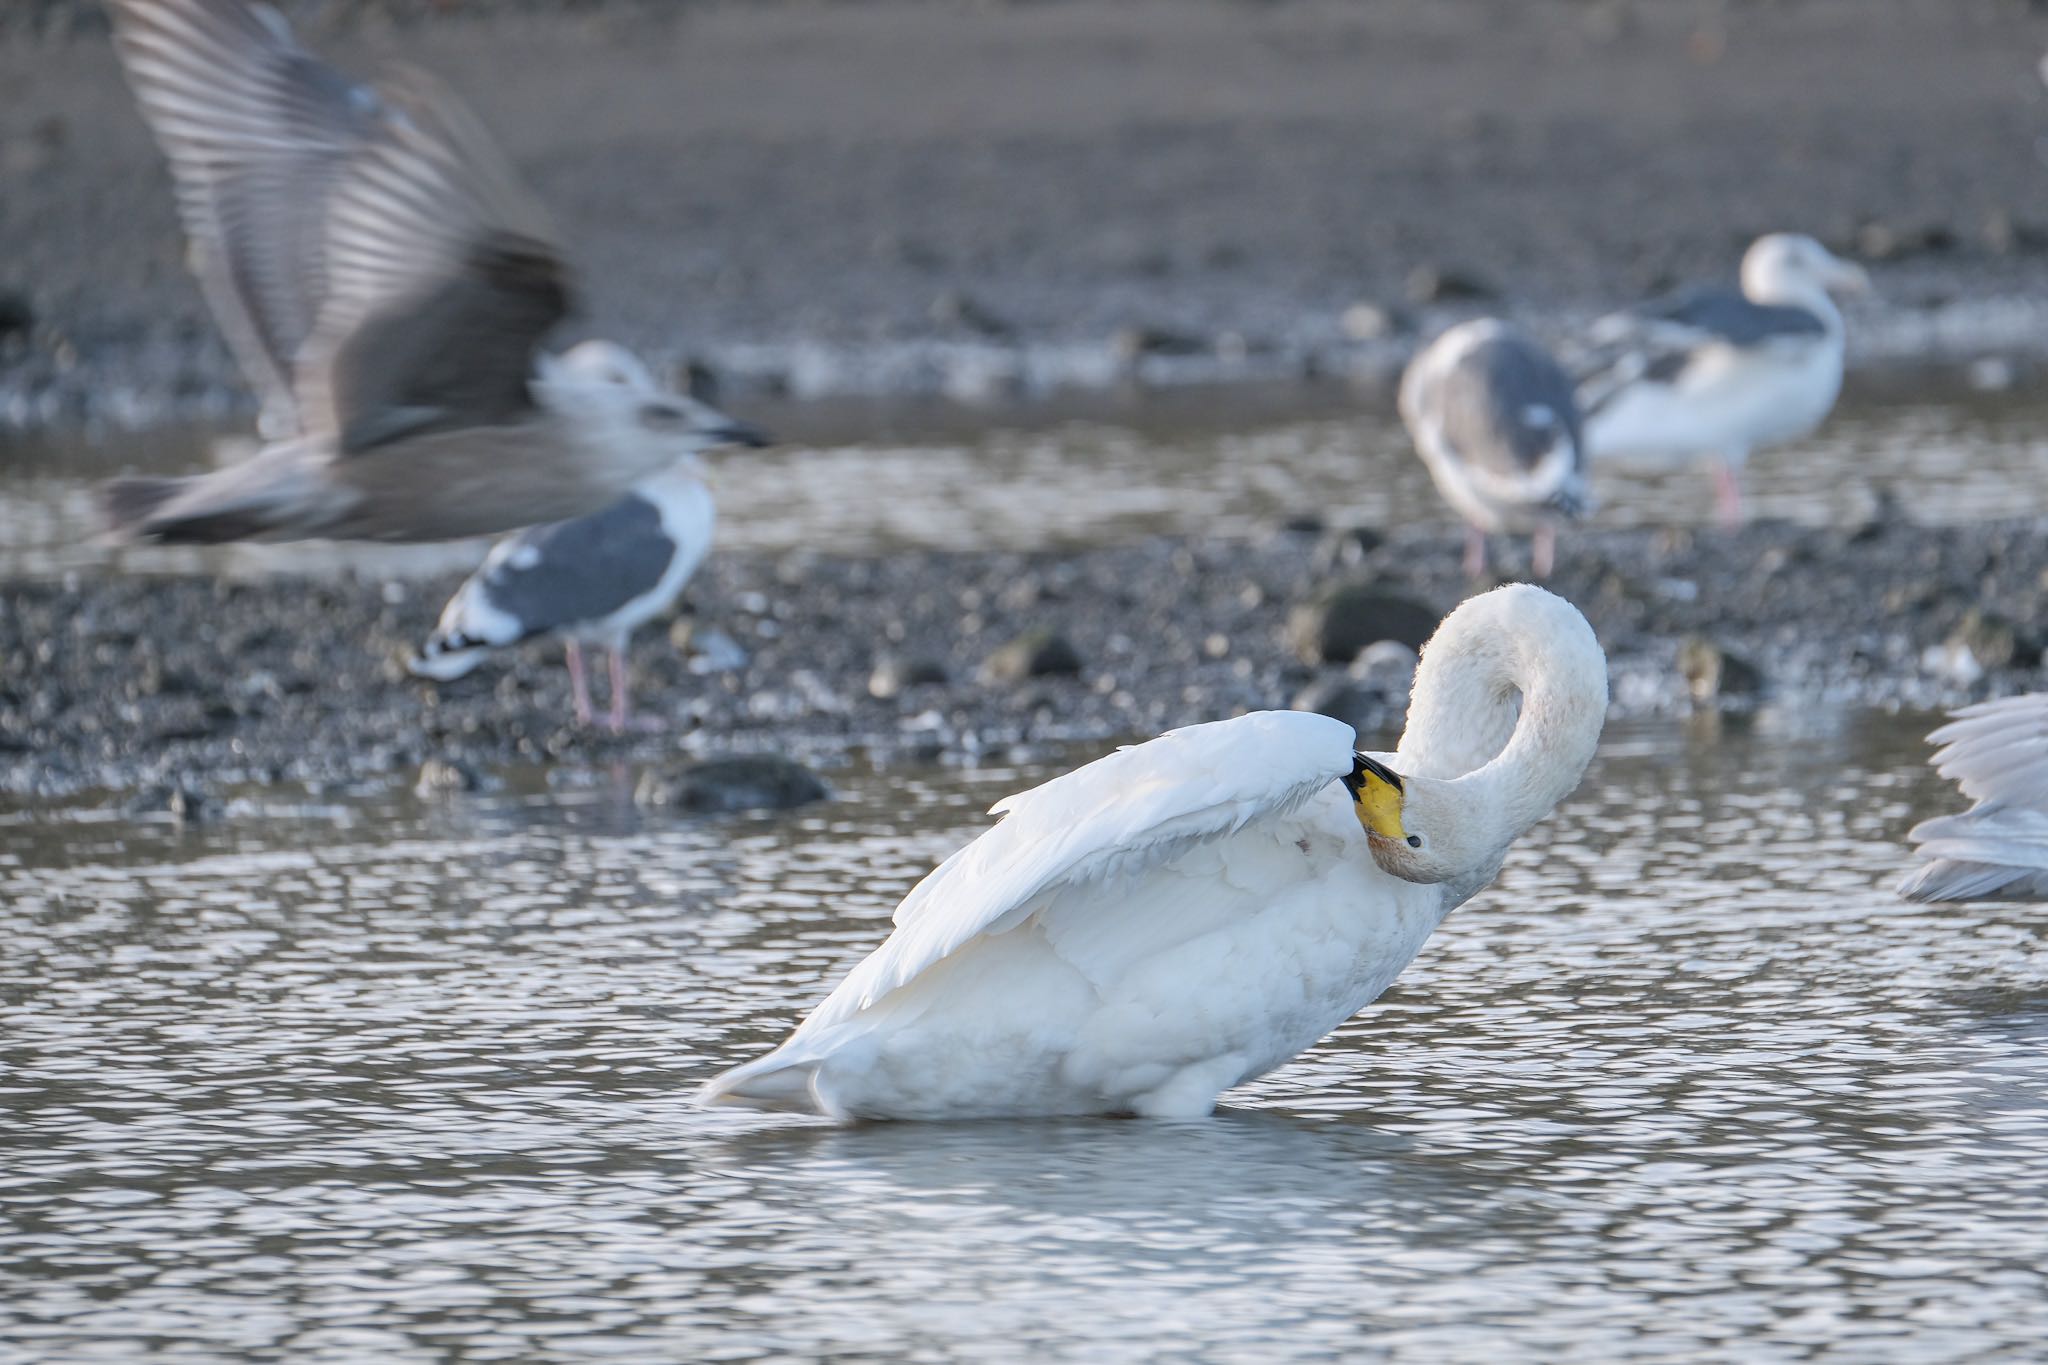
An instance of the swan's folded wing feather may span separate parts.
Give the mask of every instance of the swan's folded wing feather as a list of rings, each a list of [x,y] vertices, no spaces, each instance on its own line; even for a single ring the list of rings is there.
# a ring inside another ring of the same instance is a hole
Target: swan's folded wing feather
[[[1263,712],[1229,721],[1186,728],[1125,748],[994,806],[1002,821],[953,855],[915,886],[895,913],[896,931],[805,1020],[799,1035],[846,1019],[907,983],[978,935],[1003,931],[1022,920],[1056,888],[1134,876],[1201,843],[1234,833],[1256,817],[1293,808],[1350,770],[1356,736],[1349,726],[1327,717],[1301,712]]]
[[[1941,746],[1934,758],[1935,769],[1975,802],[1970,811],[1930,819],[1915,826],[1907,836],[1926,865],[1910,873],[1900,884],[1899,893],[1913,900],[2032,899],[2048,898],[2048,694],[2030,694],[1981,703],[1960,710],[1928,738]]]
[[[1948,901],[1991,899],[2036,900],[2048,897],[2048,816],[2036,810],[2000,809],[1986,813],[1980,808],[1970,812],[1932,819],[1915,826],[1909,835],[1926,864],[1905,876],[1898,890],[1907,900]]]
[[[1931,733],[1928,740],[1943,746],[1933,757],[1938,773],[1957,782],[1963,793],[1976,801],[2031,808],[2048,808],[2048,693],[2034,693],[1977,704],[1957,711],[1951,721]]]

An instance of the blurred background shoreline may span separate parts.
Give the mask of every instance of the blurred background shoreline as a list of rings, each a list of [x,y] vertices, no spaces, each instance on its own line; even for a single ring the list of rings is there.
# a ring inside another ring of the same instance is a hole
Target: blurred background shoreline
[[[1742,246],[1764,230],[1801,229],[1875,267],[1881,297],[1850,316],[1851,367],[1999,362],[2001,383],[2048,355],[2048,108],[2036,70],[2048,21],[2008,0],[1792,0],[1770,5],[1661,0],[1461,0],[1423,5],[1056,3],[951,7],[912,3],[584,4],[330,3],[285,5],[310,42],[365,75],[406,59],[440,72],[496,130],[587,263],[592,305],[584,322],[671,365],[701,364],[725,383],[726,398],[937,397],[985,405],[1122,385],[1329,379],[1383,387],[1421,336],[1476,310],[1571,322],[1692,277],[1729,277]],[[0,406],[0,429],[224,418],[248,401],[185,268],[165,173],[116,69],[95,5],[42,3],[11,7],[0,31]]]

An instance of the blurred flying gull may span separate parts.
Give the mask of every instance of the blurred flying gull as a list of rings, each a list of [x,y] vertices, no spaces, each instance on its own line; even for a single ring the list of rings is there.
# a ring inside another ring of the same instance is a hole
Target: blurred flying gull
[[[501,540],[445,606],[434,633],[407,666],[416,674],[444,681],[467,675],[492,651],[547,633],[563,637],[577,721],[590,722],[591,706],[581,647],[586,641],[608,652],[611,730],[624,732],[630,715],[625,653],[630,633],[669,608],[705,557],[714,536],[715,506],[701,466],[694,458],[685,458],[609,507],[585,517],[528,529]]]
[[[1717,456],[1718,510],[1724,527],[1741,521],[1740,471],[1752,450],[1801,438],[1818,428],[1835,404],[1843,374],[1844,327],[1829,291],[1863,292],[1870,283],[1862,267],[1838,259],[1810,237],[1776,233],[1755,240],[1742,259],[1740,292],[1718,287],[1694,288],[1596,322],[1578,393],[1591,456],[1679,462],[1702,456]]]
[[[2048,694],[2036,693],[1977,704],[1960,710],[1928,739],[1943,746],[1933,758],[1939,775],[1954,780],[1974,803],[1969,811],[1922,821],[1908,833],[1925,865],[1908,875],[1897,888],[1902,896],[1915,901],[2009,900],[2028,901],[2048,900]]]
[[[1487,533],[1528,531],[1532,536],[1531,574],[1546,578],[1553,567],[1557,523],[1584,515],[1591,505],[1578,411],[1569,377],[1540,345],[1509,323],[1484,318],[1451,328],[1423,350],[1404,372],[1399,395],[1400,414],[1440,493],[1467,522],[1466,574],[1477,579],[1485,570]]]
[[[377,87],[356,83],[302,48],[275,10],[241,0],[112,0],[116,46],[142,112],[168,159],[194,271],[235,356],[262,400],[264,447],[249,461],[192,479],[115,479],[101,493],[112,532],[134,540],[187,543],[320,538],[414,541],[461,538],[594,513],[692,449],[716,414],[679,404],[634,365],[630,381],[537,349],[572,304],[569,267],[544,215],[476,119],[425,73],[407,71]]]

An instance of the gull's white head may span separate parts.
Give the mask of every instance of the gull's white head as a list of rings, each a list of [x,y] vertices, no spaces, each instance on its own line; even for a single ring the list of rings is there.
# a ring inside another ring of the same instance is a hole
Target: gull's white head
[[[1870,288],[1869,276],[1862,266],[1839,258],[1813,238],[1802,234],[1776,233],[1757,238],[1743,257],[1741,277],[1744,294],[1756,302],[1775,304],[1808,304],[1829,294],[1866,293]]]
[[[763,433],[694,398],[661,385],[637,355],[610,341],[589,339],[558,356],[542,356],[533,386],[536,400],[551,411],[591,424],[616,439],[657,447],[660,460],[681,460],[721,446],[761,447],[772,443]]]

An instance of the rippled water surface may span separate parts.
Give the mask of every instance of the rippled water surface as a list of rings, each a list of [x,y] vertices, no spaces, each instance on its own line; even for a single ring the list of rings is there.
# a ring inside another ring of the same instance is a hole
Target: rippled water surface
[[[843,412],[823,418],[770,411],[769,425],[793,430],[786,448],[714,457],[723,547],[780,551],[794,547],[862,552],[890,546],[1039,548],[1110,541],[1157,533],[1242,536],[1277,519],[1311,512],[1339,524],[1456,524],[1384,403],[1327,394],[1268,407],[1234,398],[1215,406],[1138,408],[1061,422]],[[2048,514],[2048,412],[2035,394],[1975,395],[1872,380],[1810,441],[1757,455],[1744,476],[1752,513],[1819,525],[1854,521],[1887,495],[1913,520],[1937,524]],[[74,439],[0,439],[0,573],[45,575],[105,561],[90,491],[93,479],[123,468],[187,471],[208,466],[207,443],[197,433],[135,435],[84,448]],[[437,571],[474,566],[482,545],[365,550],[325,546],[123,551],[122,566],[148,570],[203,569],[237,575],[368,562],[381,572]],[[1596,469],[1597,525],[1706,524],[1715,516],[1708,466],[1660,472],[1609,464]]]
[[[336,798],[253,792],[221,822],[184,832],[55,811],[0,818],[0,1357],[78,1358],[1268,1361],[1298,1359],[2030,1359],[2048,1337],[2048,922],[2035,907],[1911,907],[1889,897],[1904,827],[1954,798],[1922,765],[1924,717],[1828,723],[1767,712],[1750,724],[1614,731],[1583,790],[1514,853],[1498,885],[1453,916],[1381,1004],[1208,1120],[856,1127],[693,1108],[690,1089],[714,1070],[770,1045],[834,975],[880,938],[900,892],[1036,769],[838,773],[839,801],[794,816],[696,824],[633,813],[630,772],[572,773],[443,803],[376,788]]]

